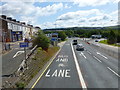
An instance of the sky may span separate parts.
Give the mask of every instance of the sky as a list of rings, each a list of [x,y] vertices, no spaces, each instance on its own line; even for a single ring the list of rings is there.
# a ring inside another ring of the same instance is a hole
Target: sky
[[[12,18],[17,20],[18,21],[25,22],[34,26],[38,26],[42,29],[57,28],[76,27],[100,27],[109,26],[113,26],[118,24],[118,3],[120,0],[69,0],[69,3],[68,0],[28,0],[2,0],[0,3],[0,11],[1,9],[0,15],[5,15]]]

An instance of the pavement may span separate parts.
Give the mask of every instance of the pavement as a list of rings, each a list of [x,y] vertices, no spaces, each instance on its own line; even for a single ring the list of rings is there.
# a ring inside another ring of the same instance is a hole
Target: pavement
[[[115,58],[108,55],[102,51],[102,52],[92,46],[88,44],[82,40],[78,39],[78,42],[83,44],[85,48],[85,50],[83,51],[77,51],[76,49],[76,45],[72,45],[72,38],[71,38],[66,41],[66,42],[62,47],[60,51],[54,59],[52,63],[45,68],[42,74],[43,75],[37,75],[39,76],[37,80],[35,81],[33,85],[29,86],[29,88],[68,88],[110,88],[115,89],[113,88],[118,88],[118,80],[120,77],[119,73],[118,72],[118,60]]]

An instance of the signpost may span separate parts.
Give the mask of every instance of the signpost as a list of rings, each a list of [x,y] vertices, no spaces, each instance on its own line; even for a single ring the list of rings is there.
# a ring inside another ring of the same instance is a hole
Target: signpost
[[[26,54],[26,47],[30,47],[29,46],[28,42],[22,42],[21,44],[20,42],[20,47],[23,48],[24,48],[25,57],[25,61],[26,67],[27,69],[27,65]]]
[[[52,33],[51,41],[52,41],[54,46],[57,46],[58,40],[58,33]]]

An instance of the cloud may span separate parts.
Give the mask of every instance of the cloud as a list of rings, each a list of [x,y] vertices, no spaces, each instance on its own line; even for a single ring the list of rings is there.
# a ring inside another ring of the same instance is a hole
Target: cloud
[[[62,10],[64,6],[62,5],[64,4],[61,3],[57,4],[49,5],[47,6],[42,8],[40,7],[36,7],[36,15],[42,16],[46,16],[54,14],[58,12],[58,10]]]
[[[95,6],[105,5],[109,3],[118,3],[120,1],[118,0],[73,0],[74,4],[76,5],[76,4],[80,7],[90,6],[94,7]]]
[[[56,27],[75,27],[79,26],[77,27],[88,26],[101,26],[99,27],[104,26],[117,25],[116,21],[117,22],[115,19],[114,20],[112,15],[117,15],[116,14],[117,11],[115,11],[110,14],[105,13],[97,9],[90,9],[92,10],[88,10],[80,11],[82,10],[74,12],[70,12],[63,14],[58,17],[56,22],[54,22],[44,23],[44,26],[42,25],[41,24],[42,28],[55,28],[55,25],[53,24],[56,24]],[[110,21],[113,20],[112,22]],[[113,16],[115,17],[117,16]]]
[[[64,7],[66,8],[68,8],[61,3],[53,4],[54,5],[49,5],[44,7],[36,6],[35,7],[34,2],[25,2],[16,0],[18,1],[14,2],[7,2],[1,6],[0,5],[0,10],[2,10],[2,12],[0,14],[3,14],[9,16],[13,18],[15,17],[19,17],[19,20],[22,21],[27,22],[31,21],[31,24],[35,24],[36,21],[36,23],[39,21],[37,21],[40,17],[41,16],[47,16],[52,15],[63,9]]]
[[[58,17],[57,19],[60,20],[68,20],[75,19],[79,19],[83,17],[86,17],[90,15],[101,15],[102,13],[97,9],[93,9],[89,10],[79,11],[73,12],[69,12]]]

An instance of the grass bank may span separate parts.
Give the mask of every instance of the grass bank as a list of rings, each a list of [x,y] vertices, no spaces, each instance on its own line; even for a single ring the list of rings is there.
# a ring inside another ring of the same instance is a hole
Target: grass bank
[[[120,47],[120,45],[114,44],[110,44],[106,41],[108,40],[102,40],[98,42],[100,43],[107,44],[108,45]]]
[[[29,82],[33,77],[37,75],[37,74],[43,67],[55,54],[59,49],[59,47],[49,47],[48,51],[41,50],[43,49],[41,47],[37,48],[37,49],[34,54],[33,57],[32,55],[29,61],[28,67],[29,69],[25,71],[21,77],[20,76],[20,81],[16,83],[18,84],[16,85],[19,89],[20,86],[20,88],[24,88]],[[23,85],[24,87],[22,87]]]

